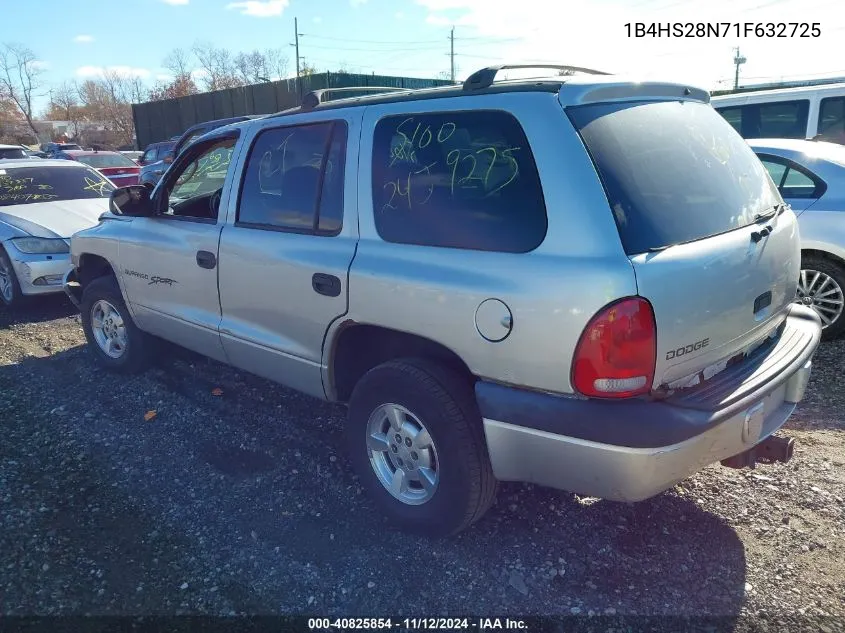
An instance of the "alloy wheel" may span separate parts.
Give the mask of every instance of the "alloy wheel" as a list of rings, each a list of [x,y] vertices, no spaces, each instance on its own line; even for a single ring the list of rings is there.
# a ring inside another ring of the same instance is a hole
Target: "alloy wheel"
[[[439,483],[440,467],[433,439],[418,417],[400,404],[383,404],[375,409],[369,418],[367,426],[367,448],[370,463],[380,483],[398,500],[409,505],[420,505],[432,499]]]
[[[809,269],[805,269],[801,271],[799,284],[797,292],[797,301],[802,304],[813,308],[822,320],[823,328],[826,328],[841,318],[845,304],[845,296],[842,288],[834,278],[822,272]]]

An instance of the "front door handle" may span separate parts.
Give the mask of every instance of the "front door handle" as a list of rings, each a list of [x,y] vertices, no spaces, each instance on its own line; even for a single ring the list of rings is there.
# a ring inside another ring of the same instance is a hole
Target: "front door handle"
[[[216,265],[216,257],[213,253],[206,251],[198,251],[196,255],[196,261],[199,266],[203,268],[210,269],[214,269]]]
[[[341,282],[339,278],[333,275],[321,273],[315,273],[312,278],[312,286],[315,291],[320,294],[331,297],[336,297],[340,295],[341,291]]]

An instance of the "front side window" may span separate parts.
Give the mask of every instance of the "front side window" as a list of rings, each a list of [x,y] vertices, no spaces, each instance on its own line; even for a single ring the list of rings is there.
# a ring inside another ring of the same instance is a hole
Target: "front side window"
[[[398,115],[382,118],[375,127],[372,170],[373,174],[372,190],[376,228],[382,239],[391,242],[430,246],[516,253],[530,252],[541,244],[547,232],[547,218],[541,183],[528,141],[519,123],[511,114],[500,111],[473,111]]]
[[[237,223],[243,226],[323,234],[335,234],[342,228],[344,169],[346,141],[346,123],[338,121],[264,130],[258,135],[249,155],[239,201]]]
[[[0,207],[24,204],[69,200],[99,198],[108,198],[115,187],[96,170],[86,167],[33,166],[4,169],[0,163]]]
[[[208,142],[197,148],[181,161],[172,174],[168,174],[168,182],[166,187],[167,203],[166,215],[212,219],[216,219],[222,190],[228,171],[231,167],[231,160],[236,138],[225,138]]]

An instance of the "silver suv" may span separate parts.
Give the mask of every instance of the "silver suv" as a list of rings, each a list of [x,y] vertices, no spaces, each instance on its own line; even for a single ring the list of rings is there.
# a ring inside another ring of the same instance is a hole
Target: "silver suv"
[[[499,67],[478,71],[461,86],[325,100],[325,92],[310,93],[300,108],[215,130],[186,147],[151,194],[144,186],[117,190],[100,225],[74,235],[66,292],[79,303],[88,344],[104,367],[122,371],[139,370],[152,358],[159,337],[325,400],[348,404],[348,449],[355,471],[377,505],[404,528],[442,535],[458,532],[481,517],[494,500],[497,481],[522,481],[629,503],[653,496],[715,461],[738,467],[791,457],[792,440],[774,435],[802,399],[822,327],[814,311],[793,303],[801,263],[795,216],[748,145],[710,105],[708,92],[686,85],[630,81],[584,69],[550,79],[494,81]]]

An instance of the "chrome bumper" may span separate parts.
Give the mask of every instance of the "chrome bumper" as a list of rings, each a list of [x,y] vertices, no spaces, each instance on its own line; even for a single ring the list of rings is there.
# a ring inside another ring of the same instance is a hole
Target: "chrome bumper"
[[[495,476],[500,480],[527,482],[609,500],[635,502],[654,496],[709,465],[749,450],[782,427],[804,395],[812,369],[811,358],[818,345],[821,328],[813,320],[819,317],[796,313],[795,324],[805,338],[799,349],[794,335],[771,355],[783,354],[783,346],[796,345],[777,376],[771,374],[772,366],[762,362],[758,371],[744,377],[743,385],[754,384],[754,389],[729,406],[708,411],[688,409],[670,404],[644,402],[632,405],[556,398],[557,404],[550,401],[550,396],[506,396],[499,387],[476,387],[489,453]],[[649,417],[661,417],[666,421],[661,432],[672,434],[674,425],[688,428],[682,440],[657,446],[648,443],[649,438],[630,433],[639,429],[645,434],[655,429]],[[559,425],[586,434],[605,434],[599,441],[555,433],[550,416],[558,416]],[[510,412],[515,419],[499,418],[488,414]],[[628,430],[627,440],[614,437],[620,429]],[[610,433],[595,428],[603,425],[617,429]],[[759,384],[754,380],[763,376],[769,379]],[[694,398],[680,399],[688,405]],[[529,411],[521,420],[519,411]]]

